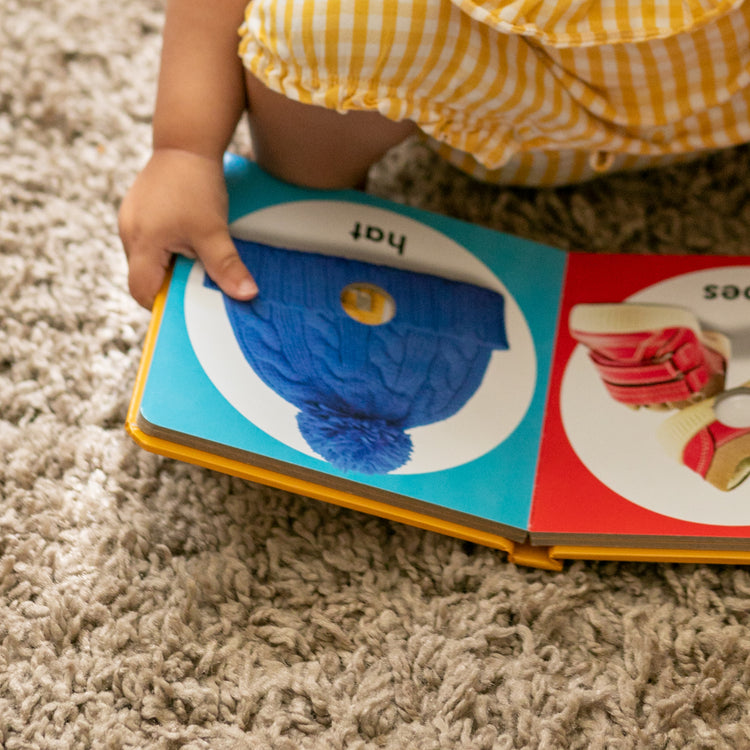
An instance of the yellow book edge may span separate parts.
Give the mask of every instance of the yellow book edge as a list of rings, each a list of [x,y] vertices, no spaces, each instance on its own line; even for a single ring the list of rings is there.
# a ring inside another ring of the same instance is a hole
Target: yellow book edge
[[[750,551],[704,550],[614,547],[575,545],[536,546],[529,543],[519,543],[498,535],[381,502],[266,469],[148,434],[138,426],[138,416],[152,357],[154,352],[164,310],[171,276],[170,271],[154,303],[151,320],[147,331],[134,387],[125,422],[127,432],[139,447],[153,453],[324,502],[492,548],[506,553],[509,561],[519,565],[555,571],[561,571],[565,560],[733,564],[750,564]]]

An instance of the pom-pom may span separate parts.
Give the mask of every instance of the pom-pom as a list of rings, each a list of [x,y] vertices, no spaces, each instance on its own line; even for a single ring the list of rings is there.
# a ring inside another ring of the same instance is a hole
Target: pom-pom
[[[297,422],[302,435],[312,449],[337,469],[368,474],[386,474],[401,467],[409,460],[412,450],[412,439],[402,430],[383,419],[344,414],[323,405],[309,405],[297,415]]]

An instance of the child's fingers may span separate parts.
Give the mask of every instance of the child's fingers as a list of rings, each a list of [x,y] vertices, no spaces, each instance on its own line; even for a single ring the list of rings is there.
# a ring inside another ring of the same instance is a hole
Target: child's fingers
[[[130,252],[128,260],[129,264],[129,275],[128,280],[130,293],[139,304],[148,309],[152,308],[156,296],[163,283],[172,255],[168,250],[157,253]]]
[[[242,262],[228,233],[224,232],[217,232],[206,239],[200,246],[193,248],[203,264],[209,277],[229,296],[239,300],[248,300],[254,298],[258,292],[257,284],[248,270]]]

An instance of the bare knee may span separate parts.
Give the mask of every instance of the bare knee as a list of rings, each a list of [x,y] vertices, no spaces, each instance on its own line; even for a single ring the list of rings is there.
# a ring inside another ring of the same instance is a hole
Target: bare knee
[[[261,166],[276,177],[301,186],[327,189],[360,186],[364,181],[370,166],[380,159],[388,150],[416,132],[416,126],[410,121],[394,122],[377,112],[354,111],[341,113],[318,106],[297,102],[267,88],[250,74],[246,74],[250,128],[255,156]]]

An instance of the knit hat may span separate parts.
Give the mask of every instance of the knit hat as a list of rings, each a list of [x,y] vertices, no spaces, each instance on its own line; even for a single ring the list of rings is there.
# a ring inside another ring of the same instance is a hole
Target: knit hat
[[[299,430],[313,451],[340,470],[382,475],[403,466],[411,457],[412,445],[407,429],[444,420],[461,409],[479,387],[494,349],[508,349],[504,320],[504,300],[501,294],[473,285],[425,274],[319,254],[278,248],[252,242],[234,240],[241,258],[256,279],[261,293],[252,301],[238,301],[224,295],[225,307],[236,338],[247,361],[264,383],[300,410],[297,419]],[[342,306],[342,290],[363,282],[386,291],[395,302],[395,314],[390,321],[374,326],[352,318]],[[206,286],[217,288],[206,276]]]

